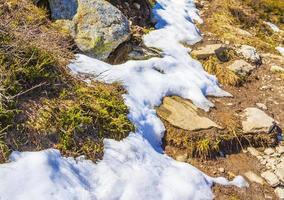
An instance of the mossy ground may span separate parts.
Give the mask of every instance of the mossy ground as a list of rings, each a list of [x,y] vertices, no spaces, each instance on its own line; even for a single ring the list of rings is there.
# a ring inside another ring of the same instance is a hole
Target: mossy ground
[[[40,150],[53,147],[60,149],[65,155],[78,156],[83,154],[95,161],[103,155],[103,138],[123,139],[134,128],[127,118],[128,110],[123,101],[122,95],[125,91],[117,84],[110,85],[93,83],[89,86],[70,76],[67,70],[66,66],[74,56],[76,49],[70,36],[58,30],[48,18],[48,13],[43,9],[36,7],[31,0],[16,1],[12,0],[0,0],[0,101],[0,162],[4,162],[12,150],[27,151]]]

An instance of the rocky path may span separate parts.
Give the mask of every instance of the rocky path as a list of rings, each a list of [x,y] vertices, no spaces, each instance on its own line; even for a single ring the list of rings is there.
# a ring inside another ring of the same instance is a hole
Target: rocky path
[[[192,48],[191,54],[204,64],[205,69],[211,73],[217,75],[223,83],[222,87],[233,96],[229,98],[209,98],[216,106],[206,114],[199,110],[186,106],[191,104],[186,100],[177,100],[175,96],[170,102],[167,98],[158,110],[159,116],[164,120],[167,130],[165,138],[165,148],[167,153],[178,160],[190,163],[212,175],[219,174],[232,179],[237,173],[242,175],[250,182],[250,188],[236,190],[230,187],[225,188],[217,186],[213,188],[217,199],[283,199],[283,189],[281,179],[283,174],[282,169],[282,144],[277,142],[277,134],[281,136],[284,119],[284,103],[283,72],[284,58],[279,54],[258,50],[252,46],[226,41],[207,31],[206,17],[212,8],[207,1],[201,1],[201,12],[204,23],[199,26],[203,33],[204,39]],[[236,76],[229,79],[230,73],[219,75],[218,66],[223,71],[233,71],[241,80],[241,84],[234,85]],[[278,129],[272,134],[267,134],[274,121],[278,125]],[[205,121],[207,126],[199,125]],[[248,33],[248,31],[239,29],[239,31]],[[215,160],[207,160],[208,156]],[[230,133],[236,135],[231,138]],[[184,106],[181,110],[181,101]],[[252,147],[258,147],[259,151]],[[212,69],[212,66],[218,69]],[[197,156],[202,158],[193,158]]]

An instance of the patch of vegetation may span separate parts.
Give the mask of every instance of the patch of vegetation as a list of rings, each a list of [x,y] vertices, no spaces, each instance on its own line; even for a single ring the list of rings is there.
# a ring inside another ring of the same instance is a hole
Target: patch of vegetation
[[[203,61],[203,66],[206,71],[211,74],[216,75],[217,78],[221,84],[226,85],[238,86],[241,82],[241,78],[234,73],[225,66],[223,66],[216,56],[212,56],[207,59],[208,60]]]
[[[274,13],[273,16],[277,16],[278,22],[282,17],[284,12],[280,13],[283,8],[282,3],[278,4],[279,0],[248,0],[244,1],[236,0],[215,0],[210,3],[210,8],[207,14],[207,18],[205,17],[206,22],[206,26],[201,28],[201,30],[208,31],[214,33],[222,42],[229,41],[234,44],[245,44],[253,46],[260,50],[272,52],[276,52],[274,48],[284,43],[283,42],[283,33],[275,33],[266,25],[265,25],[263,20],[272,21],[267,18],[263,17],[265,12],[269,17],[271,13]],[[269,9],[265,9],[266,6],[272,10],[268,12]],[[267,2],[264,5],[263,2]]]
[[[134,128],[127,118],[128,110],[123,101],[122,95],[125,91],[117,84],[110,85],[95,83],[87,86],[69,75],[66,66],[73,57],[74,43],[69,35],[61,32],[48,18],[47,11],[34,5],[31,0],[0,0],[0,121],[0,162],[4,162],[12,150],[26,151],[32,151],[55,147],[61,150],[64,155],[78,156],[84,154],[94,161],[102,157],[103,151],[103,138],[123,139]]]
[[[220,156],[220,151],[224,154],[238,153],[244,148],[249,146],[260,147],[266,147],[275,145],[276,140],[275,139],[276,135],[264,133],[253,134],[244,134],[242,131],[240,122],[233,114],[229,113],[223,113],[217,118],[221,117],[222,124],[223,130],[220,130],[213,128],[209,130],[197,131],[188,131],[177,128],[171,125],[167,122],[163,121],[166,127],[166,133],[164,137],[164,145],[166,150],[168,154],[174,157],[176,152],[181,151],[185,152],[191,157],[195,157],[205,159],[211,159]]]
[[[56,147],[66,154],[72,156],[85,155],[90,159],[95,160],[102,157],[103,143],[102,144],[104,138],[110,138],[120,140],[126,137],[130,131],[134,131],[134,128],[127,118],[128,110],[124,103],[121,96],[125,91],[117,85],[105,85],[97,83],[92,87],[81,86],[77,85],[71,91],[63,90],[59,98],[44,100],[43,104],[35,116],[29,119],[27,123],[28,127],[41,135],[57,135],[55,142]]]

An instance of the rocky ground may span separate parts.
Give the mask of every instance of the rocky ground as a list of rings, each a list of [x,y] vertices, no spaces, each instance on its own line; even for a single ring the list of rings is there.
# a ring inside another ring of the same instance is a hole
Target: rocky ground
[[[282,144],[279,137],[284,126],[284,89],[283,85],[284,59],[277,51],[269,50],[264,50],[256,46],[247,45],[245,38],[250,34],[248,29],[237,29],[244,40],[240,41],[227,41],[208,28],[207,20],[214,4],[214,0],[197,2],[199,6],[204,23],[199,26],[202,31],[204,38],[201,42],[191,47],[191,54],[200,61],[208,72],[216,75],[224,90],[230,93],[232,97],[219,98],[209,97],[215,106],[207,113],[203,112],[195,107],[191,102],[177,97],[166,97],[163,103],[157,110],[158,114],[163,120],[167,129],[165,140],[165,149],[168,154],[181,161],[190,163],[212,176],[224,176],[230,179],[240,174],[244,176],[250,184],[249,188],[242,189],[214,186],[215,199],[284,199],[284,192],[283,183],[284,169],[282,161],[284,157]],[[276,124],[274,132],[268,133],[273,123]],[[280,37],[283,37],[283,32],[279,32]]]
[[[276,22],[280,29],[270,26],[263,12],[255,12],[250,4],[236,0],[225,1],[219,0],[195,1],[204,23],[197,25],[203,35],[203,40],[193,46],[188,46],[189,53],[203,64],[204,69],[217,77],[223,89],[232,95],[221,98],[209,97],[214,106],[208,113],[199,109],[190,101],[177,97],[165,97],[161,106],[157,108],[157,113],[166,126],[164,141],[165,152],[177,160],[190,163],[211,176],[223,176],[231,180],[237,175],[243,175],[251,185],[247,188],[213,186],[216,199],[252,199],[284,199],[284,145],[280,138],[284,124],[284,58],[275,49],[276,45],[283,46],[283,22],[279,22],[278,7],[273,13],[272,22]],[[126,117],[128,110],[122,102],[121,96],[125,92],[117,85],[105,85],[94,83],[94,89],[87,88],[83,83],[75,84],[62,71],[62,80],[56,81],[46,80],[47,84],[56,86],[56,93],[48,87],[43,88],[40,82],[46,75],[38,75],[23,69],[28,80],[21,85],[26,92],[16,91],[12,94],[9,89],[12,83],[18,86],[19,81],[15,78],[14,82],[7,83],[4,89],[9,91],[4,95],[17,97],[17,107],[8,109],[23,110],[22,115],[9,116],[5,123],[1,123],[0,144],[6,148],[0,161],[4,163],[10,150],[39,150],[55,146],[63,151],[64,155],[86,155],[95,161],[103,156],[102,139],[107,138],[121,139],[127,136],[129,131],[133,129]],[[28,27],[33,31],[34,38],[45,38],[56,45],[51,49],[68,49],[67,55],[55,54],[54,59],[66,57],[63,66],[78,52],[115,64],[122,63],[128,60],[141,60],[160,55],[158,49],[151,49],[144,46],[141,37],[151,29],[151,7],[155,1],[119,0],[97,1],[89,7],[88,1],[80,0],[58,5],[58,1],[48,0],[35,0],[34,2],[45,10],[40,10],[27,1],[38,14],[31,19],[27,11],[20,17],[13,17],[12,12],[32,9],[13,1],[3,1],[1,6],[9,15],[2,20],[13,21],[11,27],[6,25],[11,23],[0,23],[1,33],[0,41],[15,48],[14,52],[25,52],[16,45],[10,41],[23,40],[28,47],[38,46],[42,41],[38,39],[35,45],[29,42],[23,35],[28,34],[25,22],[30,20]],[[53,42],[62,31],[68,35],[68,48],[61,44],[62,40]],[[54,28],[54,37],[49,38],[42,34],[39,23],[46,29]],[[32,96],[34,100],[26,101],[32,97],[27,92],[38,88],[44,91]],[[98,131],[102,132],[100,138],[96,138],[96,145],[89,141],[94,141],[92,133]],[[46,137],[46,131],[57,133],[59,129],[60,135]],[[49,51],[51,43],[47,43],[40,50]],[[34,130],[34,134],[23,136],[27,131]],[[2,130],[6,131],[10,134],[2,138]],[[19,124],[19,119],[23,127],[15,127],[10,124]],[[56,130],[49,128],[51,122],[56,126]],[[62,87],[64,82],[75,87]],[[2,47],[2,55],[6,55],[7,49]],[[7,35],[17,40],[5,40]],[[29,53],[25,62],[29,63],[31,59]],[[18,24],[18,29],[12,28],[13,24]],[[46,66],[60,65],[56,62]],[[36,80],[31,83],[29,75]],[[9,66],[19,61],[14,59]],[[48,142],[44,147],[41,140]],[[51,19],[46,19],[46,11]],[[79,133],[88,132],[86,136]],[[217,11],[227,13],[222,15]],[[13,138],[19,138],[16,143]],[[20,67],[16,66],[18,72]]]

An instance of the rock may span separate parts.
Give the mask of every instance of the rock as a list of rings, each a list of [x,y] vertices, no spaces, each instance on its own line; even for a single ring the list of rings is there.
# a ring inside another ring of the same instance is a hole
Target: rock
[[[144,60],[154,57],[161,57],[160,51],[159,53],[157,50],[149,48],[138,47],[134,47],[130,53],[128,55],[128,59],[131,60]]]
[[[274,191],[276,195],[279,199],[280,200],[284,200],[284,188],[282,187],[277,187]]]
[[[271,65],[270,71],[274,73],[284,73],[284,68],[283,68],[279,66],[273,65],[272,67]]]
[[[238,34],[236,35],[241,35],[247,37],[252,37],[253,36],[250,32],[246,31],[246,30],[231,26],[231,28]]]
[[[51,12],[51,18],[54,20],[63,19],[67,19],[72,20],[76,13],[77,13],[78,5],[78,1],[76,0],[48,0],[49,4],[50,14]]]
[[[225,169],[223,168],[218,168],[218,170],[220,173],[224,173],[225,171]]]
[[[268,116],[266,113],[259,109],[257,108],[251,107],[245,109],[243,114],[242,115],[243,118],[242,125],[244,133],[252,133],[267,132],[270,127],[273,123],[274,119]]]
[[[185,100],[179,97],[165,97],[163,101],[163,104],[157,109],[157,113],[160,117],[164,119],[173,125],[179,128],[181,128],[185,130],[190,130],[192,131],[208,129],[213,128],[211,127],[221,128],[221,127],[211,120],[205,117],[202,117],[197,114],[197,107],[188,101]]]
[[[106,1],[102,0],[79,0],[77,13],[73,19],[76,29],[75,41],[80,50],[86,54],[90,56],[94,57],[98,59],[105,60],[109,56],[112,51],[129,38],[130,34],[129,24],[127,18],[115,7]]]
[[[264,104],[260,103],[256,103],[256,106],[261,109],[263,110],[267,110],[267,106]]]
[[[236,60],[231,64],[230,64],[227,68],[239,75],[242,76],[247,76],[252,71],[255,69],[256,69],[256,67],[247,62],[243,60]]]
[[[270,158],[271,159],[267,159],[266,167],[269,169],[275,170],[276,168],[277,163],[278,165],[278,161],[276,159]]]
[[[253,147],[248,147],[247,150],[250,154],[256,157],[261,155],[261,153]]]
[[[280,180],[278,178],[273,172],[269,171],[264,171],[266,172],[261,173],[261,177],[263,177],[267,182],[270,186],[275,187],[280,184]]]
[[[266,148],[264,151],[265,154],[267,155],[271,155],[275,152],[274,149],[270,148]]]
[[[283,154],[284,152],[284,146],[278,146],[277,145],[276,150],[279,154]]]
[[[284,167],[282,166],[280,167],[276,167],[275,173],[278,178],[284,183]]]
[[[182,162],[186,162],[188,158],[188,154],[186,152],[185,154],[179,155],[176,157],[176,160]]]
[[[264,185],[264,179],[259,176],[253,172],[251,171],[249,171],[244,174],[247,179],[251,182],[254,182],[259,184]]]
[[[240,49],[236,51],[240,54],[245,58],[252,62],[260,64],[261,63],[261,59],[260,55],[259,55],[254,47],[247,45],[242,45]]]
[[[191,54],[198,59],[205,59],[213,55],[217,55],[222,53],[223,52],[227,49],[223,44],[210,44],[208,45],[202,46],[197,49],[192,51]]]

